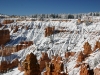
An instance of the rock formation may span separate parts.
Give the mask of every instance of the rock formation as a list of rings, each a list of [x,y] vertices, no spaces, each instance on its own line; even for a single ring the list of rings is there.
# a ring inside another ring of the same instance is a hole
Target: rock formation
[[[15,46],[5,46],[1,48],[3,49],[0,49],[0,56],[7,56],[11,55],[11,53],[17,52],[22,49],[24,49],[32,45],[33,45],[33,41],[26,41],[22,42],[19,42],[21,43]]]
[[[89,65],[84,63],[81,65],[80,74],[81,75],[94,75],[93,70],[91,70],[89,69]]]
[[[18,70],[22,71],[20,72],[24,71],[24,70],[23,66],[21,62],[19,62],[18,65]]]
[[[70,54],[70,52],[66,52],[65,55],[66,58],[69,58]]]
[[[69,56],[74,56],[76,52],[66,52],[65,55],[66,58],[69,58]]]
[[[15,21],[13,20],[5,20],[1,23],[3,24],[7,24],[12,23]]]
[[[32,53],[31,53],[27,55],[25,61],[24,59],[23,65],[25,73],[24,75],[40,75],[40,70],[38,62],[35,55]]]
[[[52,35],[55,29],[55,27],[49,27],[45,28],[45,37]]]
[[[6,72],[8,67],[7,66],[7,61],[1,61],[0,64],[0,71],[1,73]]]
[[[47,63],[50,62],[50,58],[49,60],[48,55],[47,53],[42,53],[42,56],[39,61],[40,67],[40,71],[41,71],[46,67],[45,65],[46,61]]]
[[[10,41],[10,34],[9,30],[0,30],[0,45],[3,45]]]
[[[2,73],[7,72],[7,70],[11,69],[18,66],[18,61],[19,63],[18,59],[14,59],[11,63],[11,61],[1,60],[0,63],[0,72]],[[3,59],[3,58],[2,57],[2,59]]]
[[[81,24],[81,19],[78,19],[77,22],[77,24]]]
[[[16,26],[13,32],[14,33],[16,33],[18,30],[18,26]]]
[[[82,52],[79,53],[81,54],[79,54],[77,59],[77,63],[81,63],[84,59],[85,58]]]
[[[2,27],[2,24],[0,22],[0,27]]]
[[[23,42],[19,42],[21,43],[15,47],[17,47],[17,51],[18,51],[22,49],[24,49],[32,45],[33,45],[33,41],[21,41]]]
[[[95,51],[98,47],[100,50],[100,42],[98,41],[97,41],[94,49]]]
[[[83,50],[84,55],[88,56],[91,52],[92,54],[91,46],[87,41],[84,45],[84,52]]]
[[[94,75],[100,75],[100,68],[95,68],[94,71]]]
[[[82,52],[83,51],[81,51],[78,56],[77,58],[77,62],[76,60],[77,64],[76,63],[75,68],[79,67],[82,63],[83,60],[84,62],[85,57]]]
[[[64,66],[62,62],[62,58],[60,57],[54,57],[52,61],[48,63],[46,63],[46,72],[45,70],[44,75],[66,75],[68,74],[64,73]],[[55,59],[56,59],[56,60],[55,61]]]

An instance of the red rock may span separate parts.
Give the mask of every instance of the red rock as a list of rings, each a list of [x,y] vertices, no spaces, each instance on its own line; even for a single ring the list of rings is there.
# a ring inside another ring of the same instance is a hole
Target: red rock
[[[55,27],[48,27],[46,28],[45,29],[45,37],[50,36],[52,33],[53,35],[53,33],[55,29]]]
[[[74,56],[76,52],[66,52],[65,55],[66,58],[69,58],[69,56]]]
[[[77,59],[77,63],[79,63],[83,61],[85,57],[81,51],[80,54],[79,54]]]
[[[28,46],[29,46],[33,45],[33,41],[28,41]]]
[[[20,72],[24,71],[23,65],[20,63],[18,65],[18,70],[22,71]]]
[[[100,75],[100,68],[96,68],[95,70],[94,68],[94,75]]]
[[[16,33],[18,30],[18,26],[16,26],[13,32],[14,33]]]
[[[66,52],[65,55],[66,58],[69,58],[70,54],[70,52]]]
[[[42,56],[39,61],[40,65],[40,71],[41,71],[46,67],[45,64],[46,62],[50,62],[50,60],[47,53],[42,53]]]
[[[7,61],[1,61],[0,64],[1,62],[0,67],[0,72],[4,73],[5,72],[6,72],[8,67],[7,66]]]
[[[91,46],[87,41],[84,45],[84,52],[83,50],[84,55],[88,56],[91,52],[92,54]]]
[[[3,24],[7,24],[12,23],[15,21],[13,20],[5,20],[1,23]]]
[[[0,56],[7,56],[12,55],[10,54],[17,51],[17,48],[12,46],[5,46],[7,47],[3,47],[1,51],[0,49]]]
[[[2,24],[0,22],[0,27],[2,27]]]
[[[74,56],[76,52],[70,52],[70,55],[73,56]]]
[[[40,70],[39,65],[37,61],[36,56],[32,53],[31,53],[27,55],[25,61],[24,59],[23,65],[25,73],[24,75],[40,75]]]
[[[98,47],[100,50],[100,42],[98,41],[97,41],[95,46],[94,49],[95,51]]]
[[[13,60],[11,64],[12,64],[12,68],[17,67],[19,62],[17,58]]]
[[[10,34],[9,30],[0,30],[0,45],[3,45],[10,41]]]
[[[10,61],[1,61],[0,64],[1,62],[0,67],[0,72],[5,73],[3,72],[7,72],[7,70],[11,69],[18,66],[18,61],[19,63],[18,59],[14,59],[11,64]]]
[[[75,66],[75,68],[81,67],[80,66],[80,64],[78,62]]]
[[[54,60],[50,61],[52,62],[48,63],[46,61],[46,72],[44,72],[44,75],[69,75],[63,72],[64,70],[64,66],[61,60],[63,59],[59,56],[54,56],[53,60],[54,58]]]
[[[81,66],[80,75],[94,75],[93,70],[91,70],[89,69],[89,65],[85,64],[82,64]]]

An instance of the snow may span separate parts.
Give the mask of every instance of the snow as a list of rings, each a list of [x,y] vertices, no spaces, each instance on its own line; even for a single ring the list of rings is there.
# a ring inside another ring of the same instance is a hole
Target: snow
[[[85,62],[89,64],[90,68],[90,69],[94,69],[100,62],[100,51],[98,49],[97,51],[93,53],[87,58]]]
[[[16,26],[22,25],[26,26],[30,26],[30,28],[29,30],[23,29],[22,30],[20,26],[19,29],[16,33],[13,33],[13,29],[11,32],[10,30],[11,39],[12,40],[5,45],[7,46],[12,46],[18,44],[22,41],[33,41],[34,45],[31,46],[25,49],[23,49],[19,51],[11,54],[16,56],[10,56],[13,58],[12,61],[14,58],[18,58],[21,62],[22,61],[25,59],[26,55],[32,52],[33,53],[37,55],[37,59],[39,59],[41,56],[41,52],[47,52],[50,58],[51,57],[53,53],[55,55],[57,54],[63,56],[67,50],[70,51],[74,52],[78,52],[83,50],[83,47],[84,43],[88,41],[91,46],[91,48],[93,51],[96,41],[98,41],[100,37],[100,22],[95,23],[91,23],[93,24],[87,26],[87,25],[84,24],[76,25],[76,21],[78,21],[73,19],[72,20],[67,22],[53,21],[47,21],[49,22],[43,21],[21,21],[14,23],[10,24],[13,26],[18,25]],[[44,29],[49,26],[55,26],[55,29],[62,29],[59,27],[65,27],[64,30],[68,30],[73,32],[74,33],[66,32],[62,33],[54,34],[54,36],[50,36],[53,37],[53,41],[54,41],[53,45],[52,45],[50,37],[46,37],[44,35]],[[76,64],[76,60],[78,55],[78,53],[71,57],[70,56],[70,60],[66,63],[65,64],[68,70],[69,75],[79,75],[79,71],[80,67],[78,68],[74,68]],[[90,64],[91,69],[92,69],[96,67],[100,62],[100,51],[98,50],[92,54],[87,58],[86,58],[85,62]],[[22,75],[25,73],[19,71],[18,68],[14,68],[12,71],[4,74],[2,75]],[[9,58],[7,57],[3,58],[3,59],[7,60]],[[76,33],[76,31],[79,31],[79,33]],[[0,60],[2,60],[2,56],[1,58],[0,56]],[[46,49],[49,47],[50,47],[50,49]],[[36,27],[39,26],[41,27]],[[10,58],[9,60],[11,60]]]
[[[24,72],[21,72],[17,69],[19,68],[14,68],[13,70],[7,73],[2,74],[5,75],[24,75]]]

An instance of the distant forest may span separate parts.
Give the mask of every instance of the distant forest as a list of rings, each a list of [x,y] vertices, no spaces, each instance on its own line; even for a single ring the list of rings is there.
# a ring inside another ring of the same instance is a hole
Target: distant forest
[[[65,19],[76,19],[80,18],[85,15],[86,16],[100,16],[100,12],[94,12],[96,13],[90,12],[92,13],[86,13],[74,14],[35,14],[30,17],[35,18],[51,18],[56,19],[54,18]]]
[[[37,14],[31,15],[25,16],[27,15],[22,16],[16,15],[6,15],[13,18],[18,17],[22,17],[27,18],[28,17],[33,18],[37,18],[41,19],[48,18],[57,19],[55,18],[60,19],[76,19],[80,18],[85,15],[86,16],[100,16],[100,12],[89,12],[91,13],[87,13],[73,14]],[[6,16],[3,16],[3,13],[0,17],[0,18],[4,18]]]

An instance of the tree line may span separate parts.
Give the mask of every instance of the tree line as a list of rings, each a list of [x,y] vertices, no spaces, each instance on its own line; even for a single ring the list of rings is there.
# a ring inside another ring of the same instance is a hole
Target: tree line
[[[82,16],[100,16],[100,12],[89,12],[91,13],[86,13],[72,14],[39,14],[27,15],[28,16],[24,15],[23,16],[15,15],[8,15],[8,16],[13,18],[17,17],[21,17],[28,18],[26,17],[35,18],[41,18],[39,19],[48,18],[56,19],[54,18],[61,19],[75,19],[82,18]],[[3,17],[5,16],[0,16]]]
[[[74,14],[36,14],[29,16],[32,18],[51,18],[56,19],[54,18],[65,19],[75,19],[82,18],[82,16],[100,16],[100,12],[89,12],[91,13],[86,13]]]

